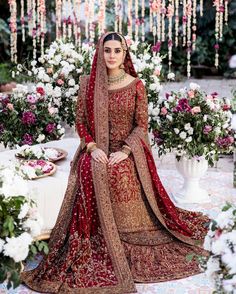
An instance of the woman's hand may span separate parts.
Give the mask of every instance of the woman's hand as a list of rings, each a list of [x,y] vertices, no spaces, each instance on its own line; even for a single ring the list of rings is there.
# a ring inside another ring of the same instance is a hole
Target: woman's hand
[[[119,151],[117,152],[111,153],[109,158],[109,162],[108,165],[110,166],[118,163],[128,158],[128,155],[125,153],[121,151]]]
[[[104,151],[98,148],[95,149],[95,150],[91,152],[91,155],[93,159],[97,162],[100,162],[106,164],[108,163],[108,159],[107,156]]]

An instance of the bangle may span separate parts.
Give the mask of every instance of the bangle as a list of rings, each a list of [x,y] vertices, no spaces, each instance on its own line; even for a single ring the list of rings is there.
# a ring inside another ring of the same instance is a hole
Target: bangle
[[[87,144],[87,148],[86,151],[87,153],[91,153],[96,149],[97,149],[96,143],[94,143],[96,142],[92,143],[88,146]]]
[[[121,151],[129,156],[131,152],[131,148],[129,146],[125,145],[123,145]]]

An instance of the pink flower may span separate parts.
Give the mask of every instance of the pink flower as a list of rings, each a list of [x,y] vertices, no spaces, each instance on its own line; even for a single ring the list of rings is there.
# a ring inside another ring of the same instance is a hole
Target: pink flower
[[[158,70],[156,69],[153,74],[157,76],[160,76],[160,70]]]
[[[46,95],[45,94],[45,92],[43,88],[44,87],[37,87],[36,89],[37,93],[38,93],[42,96]]]
[[[212,126],[209,125],[205,125],[203,131],[203,133],[207,135],[208,133],[212,131]]]
[[[36,103],[38,101],[38,97],[37,97],[34,95],[27,95],[27,101],[32,104]]]
[[[221,229],[217,229],[215,232],[214,240],[215,240],[219,239],[220,235],[221,237],[222,231]]]
[[[14,107],[12,103],[7,103],[6,107],[10,110],[13,111],[14,109]]]
[[[222,108],[225,112],[226,111],[230,109],[232,107],[230,105],[224,104]]]
[[[198,106],[196,106],[192,108],[191,111],[192,114],[200,113],[201,112],[201,108]]]
[[[49,107],[48,110],[51,115],[55,114],[56,113],[56,109],[53,107]]]
[[[23,124],[27,125],[31,125],[35,123],[36,121],[36,117],[34,113],[30,111],[26,111],[25,112],[24,111],[22,115],[22,119],[21,119]]]
[[[207,95],[206,98],[210,100],[213,100],[213,96],[211,95]]]
[[[33,136],[27,133],[23,136],[22,146],[23,145],[27,144],[28,145],[32,145],[33,143]]]
[[[161,113],[162,115],[166,115],[168,111],[167,111],[166,107],[162,107],[161,109]]]
[[[53,123],[49,123],[48,125],[47,123],[46,129],[45,127],[46,132],[50,134],[51,133],[55,130],[55,124]]]
[[[194,98],[194,92],[195,91],[191,90],[187,92],[189,93],[188,94],[189,98]]]
[[[58,85],[60,86],[64,84],[64,81],[62,79],[58,79],[57,82]]]

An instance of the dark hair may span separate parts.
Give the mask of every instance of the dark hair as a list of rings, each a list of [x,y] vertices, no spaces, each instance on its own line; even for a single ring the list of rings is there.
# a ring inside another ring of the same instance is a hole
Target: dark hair
[[[118,41],[122,43],[122,38],[116,33],[112,33],[108,34],[105,38],[104,37],[103,44],[108,41],[113,40],[114,40]]]

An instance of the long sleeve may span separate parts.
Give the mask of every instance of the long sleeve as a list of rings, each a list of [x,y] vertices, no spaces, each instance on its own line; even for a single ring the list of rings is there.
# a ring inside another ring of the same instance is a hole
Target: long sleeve
[[[86,145],[91,142],[95,142],[94,141],[88,130],[86,119],[85,110],[85,100],[84,98],[86,94],[86,89],[88,78],[89,77],[84,76],[80,78],[80,89],[78,95],[77,105],[76,110],[76,129],[83,145]]]
[[[125,141],[127,143],[128,143],[130,138],[134,135],[136,135],[145,136],[148,132],[148,101],[145,87],[142,82],[143,81],[139,81],[137,84],[136,101],[135,115],[134,122],[134,129]]]

